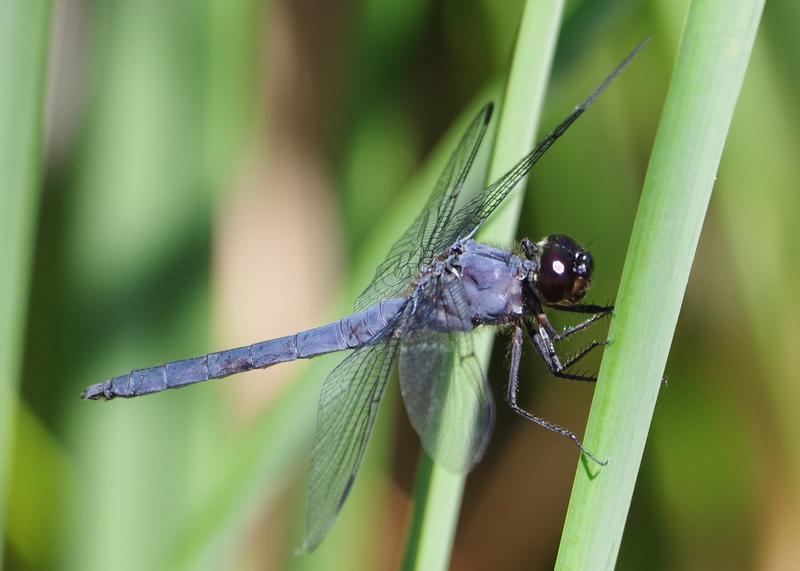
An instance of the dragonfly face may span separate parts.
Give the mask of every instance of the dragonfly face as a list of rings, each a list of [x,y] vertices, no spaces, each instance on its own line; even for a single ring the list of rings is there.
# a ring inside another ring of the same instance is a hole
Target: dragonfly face
[[[571,238],[565,235],[552,234],[548,236],[537,244],[540,253],[538,268],[533,277],[535,287],[543,300],[550,305],[574,305],[582,299],[591,285],[591,278],[593,270],[593,259],[590,253],[584,249]]]

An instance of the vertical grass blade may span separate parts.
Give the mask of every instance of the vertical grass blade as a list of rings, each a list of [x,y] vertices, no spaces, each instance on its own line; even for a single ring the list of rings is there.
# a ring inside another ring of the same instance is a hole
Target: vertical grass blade
[[[563,10],[563,2],[559,0],[530,0],[525,4],[500,114],[497,136],[488,171],[488,180],[494,180],[500,176],[531,148],[535,138],[551,66]],[[436,570],[448,568],[462,499],[465,477],[453,475],[435,464],[428,456],[422,455],[414,497],[415,511],[405,556],[404,570]],[[513,241],[523,198],[524,181],[518,189],[484,227],[480,236],[482,240],[497,243],[507,243]],[[494,336],[485,332],[476,339],[476,353],[483,364],[488,363]]]
[[[661,380],[714,180],[764,4],[763,0],[706,0],[690,4],[673,76],[653,150],[617,298],[617,311],[609,333],[614,342],[606,351],[586,433],[585,446],[610,462],[601,469],[583,460],[578,467],[556,565],[558,569],[610,569],[614,567]]]
[[[49,0],[1,0],[0,5],[0,243],[0,369],[0,539],[4,537],[3,528],[6,503],[4,497],[15,413],[16,393],[20,371],[23,345],[25,313],[28,299],[31,259],[34,247],[34,231],[41,177],[43,108],[48,53],[51,4]],[[0,541],[0,561],[2,561],[2,541]]]

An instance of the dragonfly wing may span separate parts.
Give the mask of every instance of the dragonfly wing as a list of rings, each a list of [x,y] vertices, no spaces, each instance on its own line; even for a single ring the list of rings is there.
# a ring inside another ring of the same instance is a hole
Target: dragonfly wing
[[[449,471],[458,474],[467,472],[481,459],[490,438],[494,422],[495,408],[493,397],[474,352],[470,333],[453,333],[449,334],[419,331],[401,342],[399,362],[401,390],[409,418],[420,438],[426,452]]]
[[[300,551],[308,553],[316,549],[329,531],[350,491],[363,458],[369,438],[373,430],[376,416],[397,351],[397,341],[388,336],[380,342],[363,346],[343,360],[327,377],[322,388],[318,411],[317,425],[308,478],[308,504],[306,518],[306,536]]]
[[[371,283],[357,299],[355,305],[356,311],[363,310],[380,300],[399,296],[408,288],[410,283],[418,274],[422,265],[428,263],[437,252],[434,245],[439,242],[439,236],[449,224],[453,209],[476,156],[492,114],[493,104],[488,104],[482,109],[469,126],[447,163],[424,207],[412,224],[391,248],[387,257],[378,267]]]
[[[447,225],[437,236],[437,240],[433,247],[436,252],[443,251],[458,241],[474,234],[549,149],[596,100],[608,87],[648,42],[649,38],[637,46],[617,68],[603,81],[599,87],[550,133],[534,149],[498,180],[466,202],[449,220]]]
[[[426,452],[447,469],[455,473],[464,473],[482,458],[494,424],[495,406],[490,389],[473,350],[470,311],[463,285],[459,277],[446,273],[419,288],[414,312],[406,321],[400,347],[399,365],[401,392],[410,421],[419,435]],[[437,321],[440,332],[430,325],[433,318]]]

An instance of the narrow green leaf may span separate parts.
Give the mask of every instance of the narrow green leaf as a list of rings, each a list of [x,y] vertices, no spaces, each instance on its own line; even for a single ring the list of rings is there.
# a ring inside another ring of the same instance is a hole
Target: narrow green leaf
[[[535,138],[563,11],[563,2],[558,0],[529,0],[524,8],[500,114],[497,136],[488,171],[488,181],[496,179],[509,169],[531,148]],[[435,464],[428,456],[422,455],[414,497],[415,510],[404,562],[404,570],[435,570],[448,568],[462,499],[465,477],[453,475]],[[481,231],[481,239],[497,243],[510,243],[514,237],[524,194],[518,189],[506,202]],[[494,336],[489,332],[482,332],[476,341],[476,353],[484,365],[488,363]]]
[[[49,40],[51,4],[50,0],[3,0],[0,4],[0,244],[0,386],[0,539],[4,536],[6,478],[9,472],[10,451],[16,407],[16,391],[19,380],[23,347],[25,314],[28,298],[30,276],[41,175],[43,109]],[[0,561],[2,561],[2,542],[0,542]]]
[[[615,342],[606,351],[584,441],[591,451],[610,462],[602,469],[582,459],[577,471],[556,567],[560,569],[610,569],[614,567],[661,380],[718,165],[763,8],[764,0],[703,0],[690,6],[673,76],[651,158],[617,300],[617,310],[609,335]]]

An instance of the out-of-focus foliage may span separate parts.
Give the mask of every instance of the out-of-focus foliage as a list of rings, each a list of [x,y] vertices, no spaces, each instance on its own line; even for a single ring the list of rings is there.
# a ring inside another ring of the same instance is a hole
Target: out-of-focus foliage
[[[5,514],[8,508],[8,496],[4,493],[10,474],[19,403],[17,390],[20,383],[27,304],[30,298],[28,285],[31,279],[36,220],[41,186],[43,155],[44,90],[47,66],[51,4],[50,0],[36,0],[29,2],[0,2],[0,245],[0,364],[0,537],[5,537]],[[0,561],[3,557],[4,544],[0,544]]]
[[[351,2],[223,0],[63,1],[53,11],[41,211],[27,247],[35,251],[19,399],[6,501],[4,565],[10,569],[390,569],[399,567],[404,546],[418,445],[393,393],[386,402],[361,475],[336,527],[316,555],[294,558],[302,519],[305,471],[319,385],[336,356],[128,402],[91,403],[77,400],[83,386],[138,367],[292,332],[344,313],[396,235],[425,198],[448,147],[435,145],[461,111],[506,74],[522,2],[364,0]],[[800,469],[797,380],[800,313],[794,295],[800,142],[798,40],[791,23],[800,21],[800,9],[794,0],[776,0],[768,3],[734,120],[667,368],[669,383],[661,392],[619,559],[620,569],[775,568],[800,564]],[[540,131],[555,125],[644,35],[654,35],[647,51],[551,151],[531,176],[518,237],[565,231],[590,244],[598,265],[592,297],[601,302],[614,296],[654,134],[672,67],[687,2],[590,2],[568,1]],[[521,421],[502,406],[488,455],[468,480],[452,563],[454,569],[527,569],[553,566],[577,457],[572,445]],[[522,401],[537,413],[582,432],[592,388],[553,381],[528,350],[524,364]],[[497,396],[502,397],[506,374],[501,334],[490,375]]]

